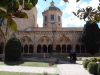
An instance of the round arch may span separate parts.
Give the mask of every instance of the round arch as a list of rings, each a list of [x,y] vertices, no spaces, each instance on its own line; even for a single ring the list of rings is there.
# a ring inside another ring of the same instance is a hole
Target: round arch
[[[61,47],[62,46],[58,45],[56,47],[56,52],[61,53]]]
[[[52,53],[53,49],[52,45],[48,45],[48,53]]]
[[[42,53],[42,50],[41,52],[42,48],[41,45],[38,45],[37,48],[37,53]]]
[[[62,45],[62,53],[66,53],[66,45]]]
[[[81,53],[85,53],[85,45],[82,44],[81,47]]]
[[[47,46],[45,45],[43,45],[43,54],[44,52],[47,53]]]
[[[29,48],[29,53],[33,53],[33,45],[30,45]]]
[[[24,53],[28,53],[28,45],[26,45],[28,44],[24,45]]]
[[[67,53],[70,53],[71,49],[72,51],[72,47],[69,43],[69,45],[67,45]]]
[[[80,46],[78,45],[76,45],[75,48],[76,53],[80,53]]]

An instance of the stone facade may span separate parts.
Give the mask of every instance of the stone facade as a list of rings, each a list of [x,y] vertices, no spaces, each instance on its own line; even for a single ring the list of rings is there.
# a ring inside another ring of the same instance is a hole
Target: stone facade
[[[44,10],[42,14],[43,14],[43,27],[41,27],[41,28],[37,26],[37,10],[35,6],[32,10],[28,11],[25,12],[28,14],[29,18],[25,20],[26,19],[14,19],[16,22],[18,26],[18,31],[15,32],[10,29],[8,31],[7,35],[5,35],[6,28],[6,23],[4,23],[5,25],[1,26],[0,31],[0,56],[4,55],[4,51],[6,42],[9,38],[9,37],[14,36],[16,36],[21,42],[23,46],[22,54],[42,54],[43,52],[48,53],[52,53],[50,52],[55,51],[61,54],[67,54],[71,51],[69,50],[73,50],[78,54],[87,54],[87,52],[84,44],[82,43],[81,38],[83,28],[78,28],[72,27],[74,28],[65,27],[67,28],[62,28],[62,13],[60,9],[54,6],[54,2],[52,0],[50,7],[48,9]],[[53,18],[51,18],[51,15],[54,15]],[[59,18],[58,20],[58,16],[60,16]],[[100,51],[98,52],[99,54],[100,52]],[[53,20],[52,22],[51,19]],[[46,16],[48,17],[45,17]]]

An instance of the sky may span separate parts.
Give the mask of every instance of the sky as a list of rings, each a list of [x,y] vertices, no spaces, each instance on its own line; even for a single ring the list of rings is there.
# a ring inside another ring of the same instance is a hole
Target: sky
[[[53,0],[54,1],[55,4],[54,5],[59,8],[61,8],[59,9],[63,12],[62,19],[62,27],[84,27],[85,21],[84,20],[80,20],[80,19],[75,17],[72,12],[75,11],[73,12],[78,12],[76,11],[80,8],[84,8],[88,6],[92,6],[93,8],[97,8],[97,7],[99,4],[99,0],[81,0],[78,2],[75,1],[77,0],[68,0],[69,2],[70,3],[66,3],[62,0]],[[43,25],[43,17],[42,13],[46,8],[50,6],[50,3],[52,0],[48,0],[46,1],[42,0],[38,0],[38,4],[36,6],[38,11],[37,18],[37,22],[39,27],[42,27]],[[100,25],[99,23],[99,27],[100,29]],[[72,19],[74,20],[71,20]]]

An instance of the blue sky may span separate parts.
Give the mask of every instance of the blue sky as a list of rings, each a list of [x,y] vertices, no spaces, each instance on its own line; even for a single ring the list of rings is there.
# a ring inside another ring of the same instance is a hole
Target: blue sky
[[[76,11],[75,12],[80,8],[84,8],[88,6],[92,6],[93,8],[97,8],[98,4],[99,4],[99,0],[80,0],[80,2],[76,3],[76,0],[68,0],[69,2],[70,3],[66,3],[62,0],[53,0],[54,1],[56,7],[60,8],[63,13],[62,18],[62,27],[83,27],[85,23],[84,20],[78,20],[80,19],[76,18],[75,17],[72,13],[72,11]],[[52,0],[48,0],[46,1],[42,0],[38,0],[38,4],[36,6],[38,11],[37,18],[38,16],[37,20],[38,26],[41,27],[43,26],[43,18],[42,13],[46,8],[50,6],[50,3]],[[70,19],[75,18],[72,20]]]

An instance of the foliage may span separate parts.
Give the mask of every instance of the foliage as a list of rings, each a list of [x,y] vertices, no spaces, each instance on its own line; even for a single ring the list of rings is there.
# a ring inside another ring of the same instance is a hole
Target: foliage
[[[70,2],[67,0],[62,0],[65,2]],[[81,0],[76,0],[76,2],[79,2]]]
[[[7,20],[7,26],[9,26],[12,30],[16,31],[17,29],[17,25],[15,21],[14,22],[13,18],[26,18],[27,20],[28,17],[26,13],[22,11],[25,10],[31,10],[38,2],[38,0],[0,0],[0,17],[2,17],[2,18]],[[2,22],[0,22],[0,27],[2,24]],[[20,6],[21,9],[19,9]],[[8,29],[8,28],[9,27],[5,28]],[[47,0],[43,0],[45,1]],[[2,21],[4,21],[3,19]]]
[[[31,73],[19,72],[10,72],[0,71],[1,74],[4,75],[44,75],[44,73]],[[47,75],[59,75],[57,74],[52,74],[48,73]]]
[[[100,75],[100,64],[98,64],[97,70],[97,74]]]
[[[91,23],[99,23],[100,21],[100,4],[97,6],[97,9],[92,8],[91,6],[87,6],[86,8],[80,8],[76,11],[78,12],[73,12],[75,11],[72,12],[75,16],[81,20],[84,19],[85,22],[87,18],[90,22],[91,20]],[[68,2],[68,0],[63,0],[64,2]],[[79,2],[81,0],[76,0],[76,2]],[[100,0],[98,1],[100,2]]]
[[[82,34],[82,41],[86,46],[86,50],[87,48],[88,52],[92,54],[92,55],[96,53],[96,50],[100,49],[99,48],[98,40],[99,41],[100,41],[100,37],[99,32],[100,34],[99,29],[99,28],[97,24],[96,23],[92,23],[91,25],[90,21],[87,21],[85,25],[84,26]]]
[[[93,62],[97,62],[97,59],[99,58],[90,58],[90,61]]]
[[[87,65],[89,64],[90,60],[86,59],[85,60],[84,59],[82,63],[84,68],[87,69]]]
[[[21,42],[19,41],[20,40],[15,37],[13,35],[7,42],[5,48],[5,61],[15,61],[20,59],[21,57],[21,51],[22,49]]]
[[[97,71],[98,63],[94,62],[90,62],[87,66],[87,69],[90,74],[97,74]]]

